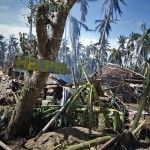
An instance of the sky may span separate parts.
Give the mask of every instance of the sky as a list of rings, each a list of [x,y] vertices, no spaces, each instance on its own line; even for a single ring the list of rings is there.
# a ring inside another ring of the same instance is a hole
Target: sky
[[[119,20],[117,24],[113,24],[111,25],[112,29],[108,38],[109,42],[111,43],[111,47],[113,47],[117,48],[117,39],[120,35],[129,36],[129,35],[132,31],[135,32],[141,33],[142,32],[140,27],[143,21],[144,22],[145,22],[148,28],[150,28],[150,16],[149,18],[150,10],[150,0],[125,0],[127,6],[120,4],[121,9],[123,13],[123,14],[120,18],[118,15],[118,20]],[[0,0],[0,34],[2,34],[5,38],[9,38],[9,36],[13,34],[17,37],[19,37],[19,32],[25,33],[29,33],[29,28],[27,24],[27,20],[26,18],[30,11],[27,7],[27,4],[29,0]],[[94,2],[89,2],[89,6],[88,11],[87,20],[85,24],[91,29],[95,29],[96,25],[94,20],[99,20],[104,18],[101,14],[103,0],[99,0]],[[97,32],[87,32],[83,30],[82,29],[80,40],[84,45],[90,44],[92,42],[98,42],[99,37],[99,33]],[[79,19],[80,17],[80,11],[79,4],[76,4],[71,11],[71,13],[75,18]],[[67,39],[69,35],[68,32],[68,28],[66,28],[67,37]],[[69,24],[69,22],[66,23]]]

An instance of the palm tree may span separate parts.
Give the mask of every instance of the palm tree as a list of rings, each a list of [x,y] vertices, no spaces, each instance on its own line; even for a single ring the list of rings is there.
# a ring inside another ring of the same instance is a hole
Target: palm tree
[[[120,16],[120,18],[123,13],[121,10],[119,2],[120,2],[126,6],[126,4],[124,0],[104,0],[103,7],[102,8],[102,12],[106,9],[108,1],[109,2],[111,3],[108,4],[108,8],[109,12],[108,13],[110,17],[108,18],[112,17],[110,18],[115,18],[113,17],[115,13],[117,16],[117,11]]]
[[[103,30],[100,37],[102,37],[99,39],[101,39],[99,43],[101,44],[99,45],[102,45],[103,39],[104,38],[107,27],[107,25],[111,17],[113,20],[114,16],[113,18],[114,12],[117,16],[117,11],[121,17],[122,13],[119,3],[119,1],[123,4],[126,5],[125,1],[124,0],[105,0],[103,4],[102,11],[103,13],[104,9],[106,10],[107,3],[110,2],[108,7],[108,11],[106,11],[107,13],[105,15],[105,20],[106,18],[105,23],[103,27]]]
[[[128,56],[127,58],[128,54],[126,50],[126,46],[125,45],[127,41],[127,37],[123,36],[125,35],[120,35],[118,38],[117,44],[118,43],[119,44],[119,48],[118,48],[122,53],[122,55],[124,59],[124,64],[123,65],[127,66],[128,62]]]
[[[78,2],[80,5],[81,16],[80,20],[82,23],[86,22],[86,16],[88,13],[88,6],[89,8],[88,2],[96,1],[98,0],[78,0]]]
[[[77,47],[78,39],[80,35],[80,27],[78,22],[77,19],[76,19],[72,16],[70,16],[70,37],[72,48],[74,51],[74,62],[76,62],[75,65],[76,63],[75,68],[75,73],[77,76],[77,69],[78,71],[77,62]]]
[[[69,26],[70,30],[70,37],[72,48],[75,54],[74,58],[75,66],[75,71],[77,78],[79,74],[78,73],[78,65],[77,58],[79,53],[77,48],[78,48],[79,39],[80,35],[80,28],[82,27],[87,31],[91,31],[86,25],[79,21],[71,15],[70,16],[70,28]]]
[[[102,7],[102,11],[103,13],[104,9],[106,10],[105,13],[104,19],[102,20],[97,21],[102,23],[96,27],[99,28],[100,34],[99,44],[100,46],[100,53],[99,53],[101,56],[101,48],[106,36],[107,33],[107,37],[109,35],[109,31],[111,31],[111,28],[110,23],[116,23],[117,19],[115,20],[113,19],[114,17],[113,18],[114,12],[117,16],[117,11],[121,17],[122,12],[120,8],[119,1],[119,0],[105,0]],[[120,0],[121,4],[122,2],[125,6],[127,4],[123,1],[125,0]],[[108,7],[108,11],[106,8],[108,2],[110,2]],[[98,69],[99,71],[99,67],[98,65]]]
[[[99,45],[100,43],[99,51],[97,53],[98,57],[97,58],[98,60],[97,61],[102,65],[100,66],[104,66],[102,64],[102,62],[105,57],[103,57],[104,52],[105,54],[107,53],[105,47],[108,46],[108,41],[106,39],[106,34],[107,36],[108,37],[111,30],[111,26],[110,23],[116,23],[116,21],[114,20],[107,20],[107,16],[105,14],[105,19],[101,20],[96,20],[95,23],[100,23],[96,26],[95,30],[96,30],[101,33],[100,34]],[[100,69],[98,64],[97,68],[98,66],[98,70]],[[102,31],[106,30],[105,31],[105,32]]]
[[[121,58],[122,54],[119,50],[118,48],[118,50],[114,48],[110,50],[110,55],[108,60],[110,63],[114,63],[119,65],[120,67],[122,64],[122,59]]]
[[[119,50],[124,51],[125,50],[125,46],[127,38],[128,37],[123,36],[125,35],[120,35],[118,38],[117,44],[118,42],[119,46]]]
[[[0,34],[0,67],[3,68],[5,59],[5,55],[7,50],[6,46],[7,46],[5,41],[4,40],[4,36]]]
[[[116,23],[116,20],[112,20],[110,19],[108,20],[106,15],[105,13],[105,18],[101,20],[96,20],[95,23],[100,23],[96,26],[95,30],[99,32],[100,33],[100,37],[99,42],[103,42],[103,39],[104,41],[107,34],[107,38],[108,37],[111,30],[111,26],[110,23]],[[103,32],[104,30],[104,34]]]
[[[19,40],[13,36],[15,35],[10,35],[8,47],[7,61],[7,65],[10,67],[14,66],[13,65],[14,60],[16,55],[20,53],[20,48],[19,48],[17,40]]]
[[[127,36],[126,50],[125,48],[124,55],[124,63],[126,67],[131,68],[132,68],[134,61],[134,53],[136,52],[134,52],[136,48],[136,43],[138,43],[139,39],[141,36],[139,33],[136,33],[132,32],[129,36],[128,38]]]
[[[78,76],[78,68],[77,55],[79,54],[78,50],[79,52],[78,47],[80,34],[81,30],[81,26],[82,27],[87,31],[91,31],[90,30],[84,23],[86,20],[86,16],[88,12],[88,2],[93,1],[97,1],[95,0],[80,0],[76,1],[80,4],[81,17],[79,22],[76,18],[75,18],[72,16],[70,16],[70,35],[72,46],[73,49],[75,53],[75,57],[74,58],[76,63],[74,64],[76,64],[75,67],[75,71],[77,78]]]
[[[85,47],[83,47],[82,52],[83,52],[82,55],[83,64],[86,72],[87,72],[88,75],[94,72],[95,70],[96,72],[96,68],[97,64],[96,65],[97,61],[96,63],[96,57],[97,45],[95,44],[91,44]]]
[[[134,71],[137,67],[139,62],[140,65],[146,58],[147,60],[148,54],[148,53],[150,50],[150,28],[147,29],[145,23],[142,23],[141,28],[143,32],[143,33],[139,39],[138,44],[137,42],[136,52],[137,56],[136,54],[136,59],[134,69]]]

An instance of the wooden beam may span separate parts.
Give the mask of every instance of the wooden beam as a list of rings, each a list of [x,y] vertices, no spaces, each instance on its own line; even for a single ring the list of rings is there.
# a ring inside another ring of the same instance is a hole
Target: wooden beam
[[[115,137],[112,138],[100,147],[99,150],[104,150],[109,146],[115,141],[117,140],[119,136]]]

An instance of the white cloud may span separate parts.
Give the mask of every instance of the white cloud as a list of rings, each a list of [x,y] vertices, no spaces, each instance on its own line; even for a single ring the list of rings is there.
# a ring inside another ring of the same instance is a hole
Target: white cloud
[[[10,35],[14,34],[16,38],[19,38],[19,32],[23,33],[27,33],[28,35],[29,31],[29,27],[25,24],[27,24],[27,15],[29,15],[29,9],[27,8],[21,8],[18,10],[13,12],[13,13],[8,13],[8,11],[2,13],[1,11],[0,16],[6,16],[2,18],[4,19],[0,21],[0,34],[1,34],[7,39],[8,39]],[[7,6],[6,8],[3,6],[0,6],[0,10],[1,8],[2,7],[3,9],[7,9]],[[9,17],[9,19],[8,23],[7,21],[5,22],[6,18],[7,20]],[[33,34],[35,34],[35,29],[33,29]],[[11,11],[12,12],[12,9]]]
[[[98,41],[97,39],[91,38],[84,38],[86,39],[81,39],[81,43],[85,46],[95,43],[99,42]],[[113,39],[109,39],[110,44],[111,48],[118,48],[118,46],[119,46],[117,42],[117,38],[111,38]]]
[[[27,8],[21,8],[19,11],[19,13],[17,17],[19,17],[17,19],[21,22],[25,24],[26,22],[27,24],[27,16],[31,15],[30,14],[30,10]]]
[[[109,39],[109,41],[111,48],[118,48],[118,46],[119,46],[117,42],[117,38],[113,38],[115,39]]]
[[[82,39],[81,41],[84,46],[87,46],[91,44],[99,42],[96,40],[98,39],[90,38],[92,39],[88,38],[84,38],[86,39]]]
[[[14,26],[7,25],[3,24],[0,24],[0,34],[2,34],[7,40],[11,34],[14,34],[17,39],[19,36],[19,32],[24,33],[29,33],[29,28],[28,27]]]

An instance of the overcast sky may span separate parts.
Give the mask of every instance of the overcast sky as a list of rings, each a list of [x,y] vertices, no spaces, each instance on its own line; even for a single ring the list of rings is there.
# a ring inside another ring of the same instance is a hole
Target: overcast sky
[[[119,16],[119,20],[118,24],[112,24],[112,30],[110,33],[109,40],[112,46],[113,47],[117,47],[117,38],[120,35],[128,36],[132,31],[141,33],[141,31],[140,26],[142,22],[145,22],[148,28],[150,27],[150,16],[149,18],[150,10],[150,0],[124,0],[127,4],[127,6],[121,5],[120,6],[123,12],[123,14],[121,18]],[[4,35],[7,39],[8,38],[10,34],[15,34],[17,38],[19,34],[19,32],[24,32],[29,33],[29,29],[26,23],[27,22],[26,18],[28,13],[29,13],[29,9],[27,8],[27,4],[29,0],[0,0],[0,34]],[[103,19],[101,15],[101,9],[103,0],[100,0],[96,2],[89,2],[89,9],[86,23],[89,28],[94,29],[96,28],[95,20],[99,19]],[[85,44],[89,44],[91,40],[92,41],[96,42],[99,38],[99,33],[95,32],[86,32],[84,31],[80,34],[82,35],[80,39]],[[71,14],[78,19],[80,18],[80,13],[79,4],[76,4],[71,11]],[[67,31],[68,33],[68,28]]]

